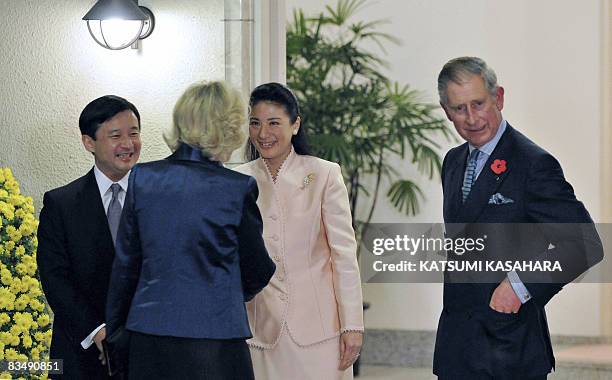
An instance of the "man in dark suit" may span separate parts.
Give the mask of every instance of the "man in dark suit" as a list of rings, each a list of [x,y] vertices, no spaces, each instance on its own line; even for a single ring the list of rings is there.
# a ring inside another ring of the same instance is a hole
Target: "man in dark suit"
[[[104,96],[89,103],[80,114],[79,124],[83,145],[94,156],[95,166],[84,176],[62,187],[50,191],[45,194],[38,232],[38,263],[41,281],[48,302],[54,314],[54,321],[50,355],[51,359],[62,359],[64,377],[71,379],[102,379],[108,377],[103,361],[101,341],[105,338],[105,307],[112,263],[114,256],[114,243],[121,209],[127,189],[129,171],[138,160],[141,148],[140,133],[140,116],[135,106],[126,100],[116,96]]]
[[[487,235],[485,258],[500,260],[550,259],[558,261],[565,270],[563,278],[554,274],[528,270],[503,272],[492,282],[491,277],[481,278],[477,272],[467,280],[445,272],[444,308],[439,321],[434,358],[434,372],[441,379],[544,379],[555,366],[544,306],[564,285],[601,260],[603,254],[601,243],[586,209],[576,198],[556,159],[508,124],[501,113],[504,103],[504,89],[498,85],[495,73],[479,58],[463,57],[449,61],[439,74],[438,83],[440,102],[447,116],[466,143],[450,150],[445,157],[442,170],[444,201],[444,219],[451,237]]]

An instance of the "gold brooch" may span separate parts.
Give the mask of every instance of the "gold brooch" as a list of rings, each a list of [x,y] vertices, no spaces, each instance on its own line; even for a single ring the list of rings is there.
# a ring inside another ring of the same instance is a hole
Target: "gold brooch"
[[[302,190],[306,188],[310,183],[314,181],[315,177],[315,173],[310,173],[303,179],[302,184],[303,185],[299,188],[302,189]]]

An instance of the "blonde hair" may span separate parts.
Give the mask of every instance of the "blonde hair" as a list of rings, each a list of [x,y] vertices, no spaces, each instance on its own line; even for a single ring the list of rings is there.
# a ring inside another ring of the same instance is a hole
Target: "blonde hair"
[[[242,145],[246,137],[244,130],[246,123],[246,108],[240,93],[222,81],[197,83],[189,87],[178,100],[173,110],[173,125],[170,131],[164,134],[164,139],[173,152],[183,143],[197,147],[207,156],[216,161],[224,162],[228,160],[232,152]]]

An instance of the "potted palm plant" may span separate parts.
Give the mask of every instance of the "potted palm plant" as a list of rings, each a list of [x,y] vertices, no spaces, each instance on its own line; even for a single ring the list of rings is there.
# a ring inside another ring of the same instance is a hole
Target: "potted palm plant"
[[[355,14],[364,7],[366,0],[339,0],[334,8],[328,5],[317,17],[306,17],[301,9],[295,10],[287,31],[287,83],[293,89],[301,104],[304,124],[308,127],[312,151],[318,156],[341,165],[349,195],[353,220],[360,247],[363,234],[372,217],[382,191],[386,191],[386,196],[396,209],[408,215],[419,213],[419,203],[425,197],[415,179],[408,178],[392,165],[401,159],[409,159],[421,173],[431,179],[441,171],[441,161],[436,140],[441,135],[448,139],[452,136],[444,121],[434,113],[437,105],[422,103],[418,92],[389,79],[383,72],[387,62],[364,47],[377,44],[384,54],[384,43],[399,44],[399,39],[376,30],[385,20],[351,22]],[[384,176],[390,184],[388,189],[381,189]],[[355,375],[359,373],[359,363],[354,366]],[[364,310],[370,306],[364,302]],[[375,185],[366,186],[366,181]]]
[[[308,126],[311,148],[315,154],[325,159],[339,163],[342,167],[349,195],[354,224],[358,231],[371,220],[381,192],[382,179],[386,176],[391,184],[385,195],[398,210],[408,215],[419,213],[419,202],[425,197],[415,180],[407,177],[392,166],[398,158],[411,160],[419,172],[431,179],[440,173],[441,164],[437,134],[450,139],[450,132],[443,119],[434,113],[437,105],[422,103],[419,92],[389,79],[381,70],[387,65],[384,60],[366,49],[364,45],[374,42],[384,51],[384,42],[399,44],[397,38],[375,30],[386,20],[350,22],[351,18],[365,5],[366,0],[339,0],[334,8],[327,6],[326,11],[315,17],[306,17],[301,9],[295,10],[287,31],[287,83],[293,89],[301,104],[304,123]],[[364,185],[364,179],[374,177],[374,186],[369,188]],[[366,215],[362,219],[356,215]]]

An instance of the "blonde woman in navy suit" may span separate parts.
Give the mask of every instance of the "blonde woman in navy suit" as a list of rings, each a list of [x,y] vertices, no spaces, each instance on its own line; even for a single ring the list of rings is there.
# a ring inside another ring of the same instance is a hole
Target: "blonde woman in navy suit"
[[[167,140],[173,154],[166,159],[136,166],[132,171],[117,242],[107,308],[108,331],[110,335],[123,324],[131,333],[128,370],[130,379],[254,379],[246,339],[251,337],[244,303],[266,286],[276,267],[267,254],[262,237],[262,220],[256,204],[258,189],[254,179],[223,167],[221,163],[229,159],[231,152],[241,144],[246,111],[239,94],[220,81],[191,86],[179,100],[174,111],[174,128]]]

